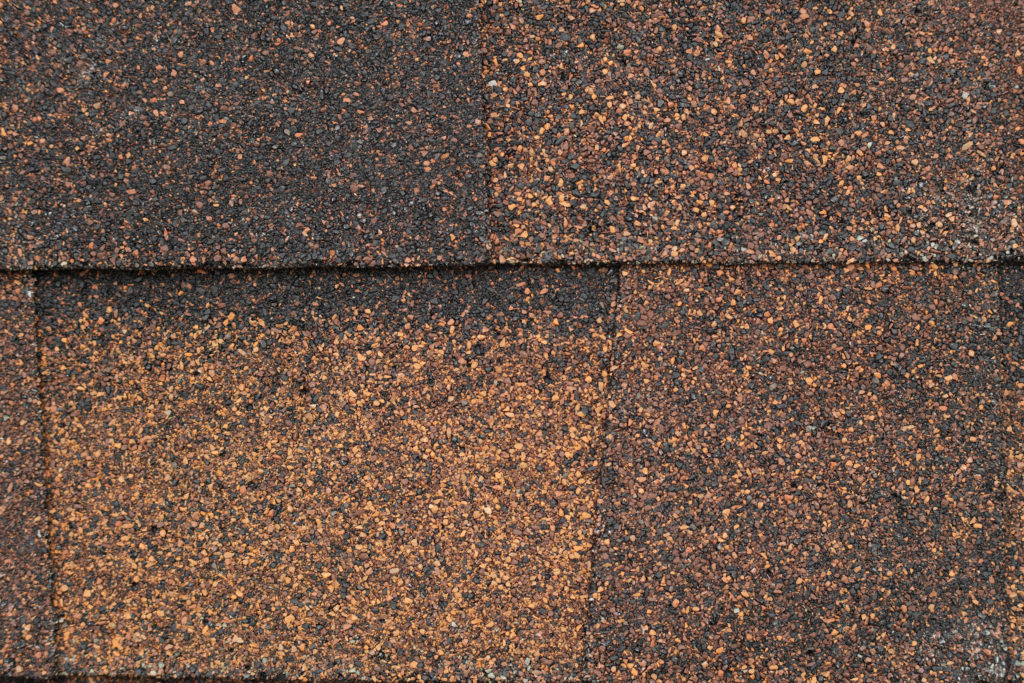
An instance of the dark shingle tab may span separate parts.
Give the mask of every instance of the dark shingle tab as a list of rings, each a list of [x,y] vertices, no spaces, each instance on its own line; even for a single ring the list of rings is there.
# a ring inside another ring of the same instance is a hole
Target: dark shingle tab
[[[52,397],[55,548],[62,624],[62,670],[67,673],[412,677],[573,677],[581,674],[599,441],[604,422],[608,312],[615,276],[605,271],[487,270],[470,273],[308,273],[55,277],[43,281],[44,382]]]
[[[0,257],[5,267],[129,267],[209,265],[257,265],[475,263],[484,260],[489,243],[480,229],[486,204],[479,55],[479,22],[474,2],[378,0],[351,3],[255,1],[216,2],[15,2],[0,7],[3,101],[0,105]]]
[[[47,544],[47,519],[43,455],[41,448],[40,406],[37,361],[35,308],[35,280],[32,276],[1,275],[0,280],[0,676],[43,676],[50,673],[54,648],[54,617],[51,605],[50,566]]]
[[[596,546],[596,583],[592,673],[598,680],[658,675],[667,680],[766,677],[910,680],[1004,680],[1010,655],[1005,598],[1003,393],[1006,334],[996,274],[987,270],[926,267],[628,269],[622,276],[614,366],[619,390],[611,420],[615,438],[603,477],[602,532]]]
[[[487,121],[495,224],[507,232],[495,256],[520,261],[839,262],[877,260],[983,260],[1021,254],[1024,184],[1024,91],[1021,4],[1001,1],[913,0],[830,3],[599,0],[593,1],[491,0],[485,4],[484,67],[491,112]]]

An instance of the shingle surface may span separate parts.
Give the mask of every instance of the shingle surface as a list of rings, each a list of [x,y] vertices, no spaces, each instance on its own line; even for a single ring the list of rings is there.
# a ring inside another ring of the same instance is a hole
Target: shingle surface
[[[1024,681],[1024,268],[1024,0],[868,0],[856,3],[713,0],[357,0],[0,1],[0,677],[343,680]]]
[[[937,0],[851,3],[608,1],[487,0],[484,15],[484,67],[490,111],[487,127],[495,225],[507,231],[495,256],[517,261],[805,261],[985,259],[1020,253],[1024,170],[1024,84],[1020,36],[1024,10],[1019,2]]]
[[[235,265],[392,264],[483,261],[487,248],[478,19],[472,0],[439,1],[374,0],[354,3],[254,1],[220,2],[30,2],[15,0],[0,7],[0,126],[0,259],[6,267]]]
[[[35,282],[32,276],[0,275],[0,675],[39,676],[48,674],[53,652],[53,615],[51,604],[44,469],[42,460],[34,294]]]
[[[354,675],[383,677],[572,676],[581,674],[598,438],[603,425],[607,310],[615,278],[607,271],[483,271],[469,274],[316,272],[49,278],[43,283],[43,374],[52,426],[57,602],[66,619],[61,631],[62,670],[71,674]]]
[[[1004,428],[1008,443],[1006,481],[1007,513],[1006,518],[1007,540],[1007,554],[1005,562],[1007,573],[1006,587],[1009,610],[1011,643],[1016,654],[1011,664],[1016,679],[1024,678],[1024,435],[1022,420],[1024,413],[1024,273],[1018,265],[1001,271],[1001,285],[1006,311],[1004,326],[1009,338],[1007,358],[1009,373],[1007,385],[1008,402]]]
[[[988,271],[876,266],[851,268],[629,269],[623,273],[613,374],[619,386],[611,419],[614,438],[602,476],[602,532],[596,547],[592,674],[599,679],[658,675],[666,680],[819,676],[818,680],[1002,680],[1010,656],[1004,593],[1005,580],[1002,409],[1005,339],[996,275]]]

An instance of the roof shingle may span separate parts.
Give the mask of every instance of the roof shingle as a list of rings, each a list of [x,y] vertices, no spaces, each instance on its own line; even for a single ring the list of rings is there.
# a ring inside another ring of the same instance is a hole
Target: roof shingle
[[[1009,637],[1013,650],[1017,653],[1012,674],[1019,679],[1024,677],[1024,444],[1022,440],[1021,417],[1024,413],[1024,273],[1017,266],[1000,271],[1000,283],[1006,309],[1003,326],[1009,338],[1006,360],[1008,368],[1007,401],[1004,428],[1007,442],[1005,488],[1007,513],[1005,519],[1007,538],[1005,565],[1007,574],[1006,585],[1009,614]]]
[[[594,564],[597,579],[594,677],[631,680],[640,675],[668,679],[822,675],[840,679],[1003,680],[1010,655],[1004,584],[1009,567],[1005,551],[1003,476],[1006,454],[1002,424],[1006,342],[996,274],[971,269],[875,266],[850,268],[627,269],[617,306],[615,442],[603,480],[607,500]]]
[[[274,266],[328,264],[375,265],[481,262],[489,246],[481,227],[486,206],[477,17],[472,0],[417,2],[379,0],[342,5],[336,2],[98,3],[73,0],[59,3],[7,2],[0,9],[0,49],[5,55],[4,139],[0,167],[2,265],[11,268],[191,266],[195,265]]]
[[[15,0],[0,3],[0,520],[0,676],[626,680],[1007,680],[1024,675],[1024,460],[1018,423],[1024,401],[1024,288],[1020,266],[1024,185],[1024,64],[1022,0],[909,0],[798,4],[725,0],[368,0],[356,2]]]
[[[484,67],[491,112],[487,120],[494,222],[504,230],[498,257],[523,262],[843,262],[886,260],[987,260],[1020,253],[1024,186],[1024,56],[1019,39],[1022,15],[1019,3],[899,0],[856,3],[731,2],[491,0],[485,4]]]
[[[614,278],[597,271],[501,270],[467,274],[318,272],[238,275],[58,277],[44,281],[44,381],[51,400],[57,603],[63,614],[61,672],[72,674],[415,676],[579,676],[582,666],[598,445],[603,425],[608,313]]]
[[[35,312],[35,278],[29,275],[2,274],[0,278],[0,443],[0,605],[0,676],[42,676],[50,673],[54,648],[54,619],[50,595],[50,561],[47,544],[47,499],[41,436]]]

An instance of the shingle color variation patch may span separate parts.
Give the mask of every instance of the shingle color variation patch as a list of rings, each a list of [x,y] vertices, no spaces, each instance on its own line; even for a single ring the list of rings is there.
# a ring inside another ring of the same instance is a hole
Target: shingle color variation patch
[[[44,466],[41,444],[40,410],[38,384],[35,308],[35,281],[32,276],[0,275],[0,676],[43,676],[51,672],[54,620],[51,601]]]
[[[302,272],[75,276],[51,276],[42,283],[43,376],[52,435],[56,601],[65,619],[60,633],[61,671],[68,674],[249,676],[266,675],[433,679],[576,677],[581,676],[599,440],[605,412],[608,306],[616,278],[606,271],[488,270],[467,273]]]
[[[938,0],[849,3],[732,2],[487,0],[484,15],[484,66],[490,110],[487,127],[495,225],[508,232],[495,256],[506,261],[643,262],[826,262],[910,260],[984,260],[1020,254],[1024,187],[1024,53],[1019,38],[1024,18],[1020,2]]]
[[[1011,657],[1004,590],[1006,581],[1003,406],[1006,340],[997,275],[987,270],[873,265],[869,267],[647,268],[628,269],[622,274],[613,375],[619,386],[611,421],[614,439],[602,477],[601,535],[596,543],[591,675],[596,680],[763,680],[775,676],[792,680],[1004,680]]]
[[[147,3],[138,0],[43,2],[16,0],[0,6],[0,260],[6,268],[122,267],[201,265],[266,266],[327,264],[390,265],[481,262],[487,250],[478,17],[471,0],[440,1],[375,0],[352,3],[256,1]]]

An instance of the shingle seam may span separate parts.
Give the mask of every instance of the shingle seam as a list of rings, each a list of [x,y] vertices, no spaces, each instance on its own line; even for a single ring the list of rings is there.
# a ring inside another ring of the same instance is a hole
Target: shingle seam
[[[623,266],[616,266],[612,276],[614,280],[605,331],[608,341],[607,353],[600,367],[600,372],[608,377],[605,396],[605,409],[600,430],[603,439],[595,448],[597,467],[595,472],[596,484],[596,497],[594,515],[593,535],[588,553],[587,564],[589,571],[587,593],[587,618],[584,631],[583,664],[583,681],[591,681],[592,664],[593,632],[596,616],[594,609],[595,593],[597,586],[597,576],[594,570],[598,543],[603,536],[602,494],[604,490],[603,481],[606,459],[611,437],[611,414],[615,407],[609,403],[617,395],[616,378],[616,338],[618,330],[618,304],[621,294]]]
[[[931,264],[976,267],[1024,266],[1024,255],[985,259],[927,259],[915,258],[847,260],[803,259],[723,259],[719,260],[657,259],[537,259],[522,260],[504,257],[487,261],[443,262],[410,265],[392,264],[366,265],[320,262],[238,266],[218,264],[135,266],[93,266],[71,265],[64,267],[0,267],[0,274],[29,274],[37,276],[60,273],[66,274],[87,273],[143,273],[237,272],[242,273],[309,271],[313,270],[393,273],[404,271],[465,271],[477,269],[530,267],[567,268],[670,267],[755,267],[772,265],[838,267],[853,265],[886,265],[907,266]],[[493,198],[489,192],[487,214],[493,216]],[[489,217],[488,227],[497,227]]]
[[[42,284],[39,275],[33,275],[32,291],[33,309],[35,371],[39,410],[39,432],[40,438],[39,453],[42,463],[44,502],[46,517],[46,543],[49,566],[48,595],[53,619],[51,631],[53,649],[48,666],[52,676],[58,674],[60,667],[60,626],[63,621],[56,599],[56,585],[58,570],[56,559],[52,513],[52,498],[50,469],[52,461],[49,446],[50,422],[48,418],[45,403],[48,393],[43,385],[43,375],[42,371],[43,359],[41,320]]]
[[[213,676],[187,675],[176,677],[144,676],[90,675],[77,675],[61,674],[41,679],[56,683],[82,683],[86,681],[90,683],[241,683],[245,681],[255,681],[280,682],[302,680],[294,678],[269,676],[261,678],[237,678]],[[377,679],[345,677],[347,678],[331,678],[315,679],[323,683],[366,683]],[[22,678],[15,678],[10,680],[38,681],[40,679]],[[416,679],[401,678],[396,681],[415,681]]]
[[[38,279],[49,278],[89,279],[99,277],[113,277],[120,276],[166,278],[201,276],[230,275],[253,277],[271,277],[311,275],[316,274],[354,275],[392,277],[405,275],[428,274],[450,275],[481,273],[560,271],[572,272],[618,269],[618,265],[576,264],[545,265],[528,263],[511,264],[485,263],[447,266],[416,266],[355,268],[344,266],[310,266],[284,267],[255,270],[210,267],[168,268],[140,269],[98,268],[60,270],[40,269],[29,273]],[[708,268],[728,267],[711,264]]]
[[[938,260],[878,260],[856,261],[786,260],[749,262],[745,261],[638,261],[618,260],[577,262],[569,260],[548,262],[518,261],[412,265],[414,266],[386,265],[367,267],[329,264],[287,265],[258,268],[242,268],[218,266],[195,266],[183,267],[171,266],[131,268],[111,267],[96,267],[40,268],[21,270],[0,269],[0,274],[25,274],[40,278],[59,275],[85,277],[108,274],[127,274],[178,275],[228,273],[247,274],[278,274],[320,272],[357,273],[391,275],[402,273],[433,272],[465,272],[557,269],[576,270],[639,268],[689,268],[697,270],[735,269],[759,267],[835,269],[849,267],[906,267],[930,265],[949,267],[977,268],[1024,267],[1024,259],[988,261]]]
[[[492,150],[487,132],[490,119],[495,110],[487,96],[486,76],[487,72],[487,56],[484,37],[486,27],[488,23],[486,19],[488,0],[480,0],[477,4],[477,50],[479,71],[478,76],[478,84],[480,96],[480,112],[482,133],[482,153],[480,161],[483,167],[481,177],[485,184],[484,195],[486,199],[485,214],[483,218],[484,226],[493,234],[498,226],[496,219],[495,204],[496,200],[493,181],[493,170],[489,163]],[[496,259],[496,254],[491,251],[488,256],[490,262],[501,262]],[[494,249],[494,245],[491,241],[487,246],[488,251]]]

